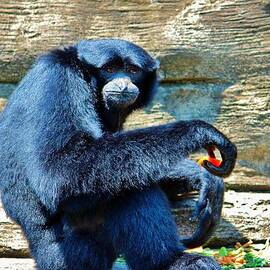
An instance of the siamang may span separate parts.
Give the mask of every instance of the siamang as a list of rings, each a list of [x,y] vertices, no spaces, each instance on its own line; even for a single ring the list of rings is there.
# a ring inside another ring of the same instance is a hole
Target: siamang
[[[29,244],[29,248],[39,270],[79,270],[107,270],[112,268],[113,263],[120,253],[124,256],[130,269],[136,270],[179,269],[220,269],[217,263],[210,258],[184,252],[185,248],[199,245],[208,239],[220,217],[224,189],[222,177],[228,176],[233,169],[236,158],[236,147],[220,132],[208,123],[199,120],[179,121],[159,126],[128,131],[123,131],[122,126],[127,116],[133,111],[145,105],[150,101],[157,86],[157,75],[158,63],[142,48],[127,41],[115,39],[84,40],[72,46],[53,50],[39,57],[33,67],[23,79],[11,96],[5,109],[0,117],[0,184],[3,204],[8,215],[21,226]],[[181,239],[177,234],[176,224],[171,214],[167,197],[160,187],[167,184],[185,191],[198,190],[200,194],[193,217],[199,221],[198,228],[190,238]],[[223,160],[219,168],[206,161],[202,168],[188,158],[190,154],[203,148],[207,149],[214,146],[219,150]]]

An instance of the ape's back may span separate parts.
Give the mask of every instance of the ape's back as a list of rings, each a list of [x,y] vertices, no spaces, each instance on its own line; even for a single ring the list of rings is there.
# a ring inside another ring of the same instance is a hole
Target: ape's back
[[[4,110],[0,115],[0,182],[1,198],[5,209],[9,216],[22,226],[24,231],[26,227],[31,227],[34,222],[45,223],[46,219],[45,209],[40,200],[29,184],[29,176],[35,179],[36,184],[40,180],[42,176],[38,171],[32,168],[37,167],[39,162],[39,151],[44,151],[45,145],[51,141],[46,135],[51,134],[51,129],[54,129],[53,113],[57,99],[53,96],[58,94],[54,89],[53,85],[54,81],[50,79],[49,73],[51,72],[49,66],[40,62],[34,65],[18,86],[16,90],[12,93]],[[51,98],[46,100],[46,95],[48,92]],[[58,117],[59,125],[63,124]],[[56,72],[54,76],[60,76]]]
[[[6,212],[13,219],[22,226],[22,228],[25,232],[26,224],[29,226],[40,216],[39,210],[40,206],[37,198],[32,192],[28,185],[28,180],[26,174],[27,158],[27,152],[29,148],[29,137],[31,136],[28,131],[28,125],[27,116],[30,112],[31,108],[27,108],[27,104],[26,99],[27,95],[27,89],[19,86],[12,94],[9,99],[8,103],[4,110],[0,115],[0,181],[1,199]]]

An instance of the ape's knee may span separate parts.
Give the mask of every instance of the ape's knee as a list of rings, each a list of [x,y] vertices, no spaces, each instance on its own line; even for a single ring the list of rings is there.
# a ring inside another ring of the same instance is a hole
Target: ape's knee
[[[175,246],[173,247],[156,246],[154,250],[155,243],[152,244],[154,245],[150,246],[148,250],[138,250],[137,254],[133,252],[127,256],[126,255],[127,264],[134,270],[139,270],[143,269],[152,270],[163,270],[168,268],[174,262],[178,255],[182,252],[181,248]]]

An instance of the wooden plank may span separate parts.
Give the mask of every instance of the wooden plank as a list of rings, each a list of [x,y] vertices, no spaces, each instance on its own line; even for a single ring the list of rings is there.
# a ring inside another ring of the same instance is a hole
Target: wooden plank
[[[192,0],[178,1],[163,1],[159,3],[144,1],[135,2],[131,1],[85,1],[81,0],[73,2],[58,0],[53,2],[49,1],[26,1],[22,2],[5,0],[0,3],[0,16],[1,20],[0,29],[0,34],[1,40],[5,40],[2,44],[2,52],[0,60],[0,80],[5,81],[17,81],[36,55],[48,49],[64,44],[72,43],[80,39],[91,38],[98,38],[117,37],[131,40],[147,47],[151,46],[153,50],[160,51],[160,39],[154,39],[151,37],[158,37],[161,27],[163,28],[167,21],[168,14],[175,15],[186,6]]]

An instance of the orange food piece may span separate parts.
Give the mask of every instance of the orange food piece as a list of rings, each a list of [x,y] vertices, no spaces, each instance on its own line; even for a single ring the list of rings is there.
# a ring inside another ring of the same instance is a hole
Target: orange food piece
[[[245,262],[244,258],[236,258],[235,262],[240,264],[244,264]]]
[[[214,166],[219,167],[221,164],[221,160],[207,156],[205,156],[201,158],[197,161],[199,165],[203,166],[203,162],[206,160],[213,164]]]
[[[234,264],[236,259],[235,258],[235,257],[228,255],[230,256],[225,256],[221,258],[218,259],[218,261],[221,265],[225,265]]]

